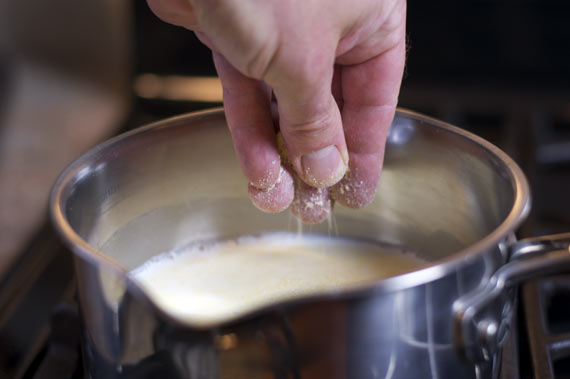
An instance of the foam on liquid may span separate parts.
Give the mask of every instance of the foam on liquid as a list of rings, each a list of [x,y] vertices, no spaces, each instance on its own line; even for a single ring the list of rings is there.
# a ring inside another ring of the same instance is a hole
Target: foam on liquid
[[[129,273],[147,292],[154,301],[169,314],[188,323],[200,326],[206,326],[233,319],[265,305],[301,296],[365,285],[381,279],[413,270],[424,266],[425,262],[410,254],[406,254],[374,244],[339,238],[278,233],[254,237],[244,237],[234,240],[203,246],[192,246],[182,251],[165,253],[153,258]]]

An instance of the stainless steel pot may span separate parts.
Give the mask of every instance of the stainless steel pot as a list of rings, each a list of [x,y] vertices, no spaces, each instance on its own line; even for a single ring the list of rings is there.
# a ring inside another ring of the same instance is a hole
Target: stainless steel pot
[[[503,152],[482,139],[447,124],[408,111],[398,110],[388,139],[384,171],[375,201],[358,212],[338,206],[332,214],[340,236],[369,239],[415,251],[429,262],[429,267],[375,283],[369,287],[306,297],[253,310],[248,316],[206,329],[193,328],[173,318],[157,306],[125,273],[157,254],[199,240],[222,239],[268,231],[296,231],[297,225],[287,213],[272,215],[259,212],[248,200],[246,184],[237,165],[222,110],[215,110],[173,118],[121,135],[97,147],[75,161],[57,180],[51,198],[51,214],[56,227],[73,252],[84,333],[84,359],[89,377],[151,377],[160,375],[173,378],[458,378],[495,377],[502,343],[509,328],[517,284],[531,276],[570,270],[569,235],[542,240],[515,242],[513,233],[530,209],[528,185],[518,166]],[[304,228],[309,233],[329,233],[328,224]]]

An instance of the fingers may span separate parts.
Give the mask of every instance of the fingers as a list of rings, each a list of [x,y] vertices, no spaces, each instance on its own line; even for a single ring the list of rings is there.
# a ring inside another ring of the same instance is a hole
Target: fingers
[[[224,54],[232,64],[220,55],[213,55],[223,87],[226,116],[242,171],[251,184],[248,192],[257,207],[272,212],[283,210],[292,199],[292,212],[306,222],[317,222],[326,217],[332,208],[331,196],[343,204],[355,208],[364,206],[374,198],[382,165],[385,141],[395,110],[404,64],[405,49],[404,40],[405,3],[397,9],[403,11],[375,23],[373,17],[351,17],[362,13],[331,12],[331,17],[323,17],[324,10],[313,2],[305,2],[301,10],[290,7],[287,3],[196,1],[193,8],[187,0],[148,0],[150,6],[158,16],[169,22],[196,30],[198,21],[203,32],[197,34],[207,45]],[[291,167],[301,180],[297,180],[282,168],[277,148],[271,113],[269,87],[251,77],[263,80],[273,89],[278,105],[279,123]],[[337,62],[345,64],[359,62],[363,63],[334,69],[335,56],[344,27],[357,21],[363,23],[349,38],[355,48],[346,50]],[[349,20],[334,22],[336,15],[345,15]],[[374,27],[381,28],[370,37],[365,35]],[[334,185],[330,194],[326,188]],[[380,55],[367,59],[380,51]]]
[[[290,209],[291,213],[305,224],[314,224],[322,222],[329,217],[334,205],[334,202],[331,197],[328,188],[317,188],[308,185],[304,182],[295,174],[295,196]],[[331,90],[338,107],[342,109],[342,93],[340,75],[340,67],[335,66],[332,82]]]
[[[279,177],[280,167],[280,158],[278,153],[270,108],[270,94],[267,88],[263,83],[246,77],[233,68],[224,57],[214,52],[214,62],[223,87],[223,98],[227,121],[232,137],[236,154],[243,172],[246,177],[253,186],[260,189],[267,189],[274,186]]]
[[[304,182],[314,187],[323,188],[333,185],[344,176],[348,162],[348,156],[339,109],[331,92],[331,83],[333,75],[333,58],[319,57],[313,58],[306,56],[308,50],[284,49],[293,55],[290,57],[276,56],[274,65],[270,66],[264,79],[273,88],[279,109],[279,123],[292,167]],[[323,51],[334,51],[334,49],[323,49]]]
[[[348,165],[348,155],[339,110],[331,91],[331,85],[336,48],[340,37],[337,24],[331,18],[323,17],[324,10],[313,2],[300,2],[296,8],[289,2],[257,2],[209,1],[194,1],[200,26],[217,48],[243,75],[265,81],[274,91],[279,108],[279,123],[294,171],[308,184],[320,188],[328,187],[339,181],[345,173]],[[321,22],[315,23],[318,18]]]
[[[270,105],[270,91],[263,83],[246,77],[233,68],[221,54],[214,53],[214,62],[222,83],[224,96],[224,104],[227,121],[232,137],[237,157],[243,172],[250,183],[248,191],[253,204],[263,211],[273,213],[282,211],[289,207],[293,199],[294,189],[293,180],[290,173],[282,168],[276,142]]]
[[[292,175],[286,168],[281,168],[279,177],[276,183],[272,188],[265,190],[257,188],[250,184],[248,188],[249,195],[252,202],[258,209],[268,213],[275,213],[283,211],[289,207],[293,200],[294,196],[294,184]]]
[[[316,188],[308,185],[302,181],[297,177],[295,181],[295,196],[290,208],[292,214],[306,224],[314,224],[319,223],[328,218],[332,210],[334,203],[329,194],[329,188]]]
[[[358,65],[348,66],[343,67],[341,75],[343,104],[342,117],[350,159],[349,170],[347,174],[332,190],[332,197],[343,205],[354,208],[363,207],[372,201],[376,192],[382,166],[386,138],[394,116],[405,60],[405,41],[403,37],[394,47],[372,59]]]

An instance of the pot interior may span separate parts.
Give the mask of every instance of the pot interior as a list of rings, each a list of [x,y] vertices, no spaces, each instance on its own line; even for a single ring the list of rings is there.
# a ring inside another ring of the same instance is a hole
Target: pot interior
[[[222,239],[280,231],[298,232],[299,224],[289,213],[271,214],[262,213],[251,204],[247,192],[247,183],[239,168],[222,110],[217,110],[168,120],[120,136],[94,149],[76,161],[62,176],[54,189],[52,206],[61,211],[61,218],[55,217],[56,223],[70,228],[62,231],[73,245],[80,239],[88,243],[75,251],[96,260],[105,255],[126,270],[131,270],[156,255],[197,241]],[[489,144],[460,130],[423,116],[400,110],[396,115],[387,143],[385,162],[376,199],[360,211],[336,205],[329,223],[301,227],[304,232],[325,234],[376,241],[414,251],[428,262],[440,261],[468,248],[501,228],[504,235],[516,227],[527,207],[528,195],[524,178],[514,163],[504,154]]]

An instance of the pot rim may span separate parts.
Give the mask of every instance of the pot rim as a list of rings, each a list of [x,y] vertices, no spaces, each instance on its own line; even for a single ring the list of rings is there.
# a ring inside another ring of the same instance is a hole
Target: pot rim
[[[409,288],[434,281],[456,271],[509,238],[527,216],[531,206],[530,192],[527,180],[521,169],[507,154],[491,143],[478,136],[445,122],[402,108],[397,108],[397,114],[404,117],[418,120],[428,127],[441,129],[466,139],[484,149],[492,157],[503,166],[513,187],[514,197],[513,204],[508,214],[498,227],[481,239],[467,247],[443,258],[432,262],[427,267],[381,280],[362,286],[340,291],[336,290],[280,302],[279,306],[318,299],[343,298],[371,292],[390,292]],[[215,116],[223,113],[223,107],[184,114],[155,122],[116,136],[94,147],[72,162],[59,176],[54,184],[50,195],[49,210],[52,222],[63,241],[75,254],[96,265],[106,264],[106,268],[114,271],[119,275],[127,277],[128,270],[115,260],[89,244],[75,232],[64,215],[64,199],[73,184],[89,173],[89,163],[99,154],[133,136],[169,126],[192,119]],[[248,317],[276,304],[271,304],[247,313]],[[137,288],[145,294],[144,290]],[[169,315],[171,319],[176,317]],[[237,317],[234,321],[243,317]]]

